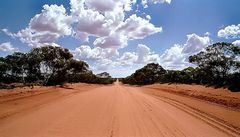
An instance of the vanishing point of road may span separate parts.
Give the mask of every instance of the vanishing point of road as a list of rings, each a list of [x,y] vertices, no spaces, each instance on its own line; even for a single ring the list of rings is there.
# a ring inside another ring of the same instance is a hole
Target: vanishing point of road
[[[239,136],[239,132],[221,122],[214,119],[187,106],[180,102],[163,97],[157,98],[143,92],[142,91],[141,87],[127,86],[117,82],[115,84],[106,86],[100,86],[89,90],[85,92],[74,92],[73,94],[53,100],[50,102],[36,106],[13,115],[0,120],[0,137],[186,137],[218,137]],[[21,106],[25,104],[17,104]]]

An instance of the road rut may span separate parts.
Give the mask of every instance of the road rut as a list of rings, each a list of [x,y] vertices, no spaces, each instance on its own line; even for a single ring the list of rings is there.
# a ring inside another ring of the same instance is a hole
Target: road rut
[[[117,82],[113,85],[100,87],[92,89],[86,92],[75,93],[70,96],[64,97],[40,106],[35,109],[32,109],[0,120],[0,136],[3,137],[217,137],[240,136],[239,131],[236,129],[225,124],[220,121],[201,112],[199,112],[183,103],[164,97],[158,97],[152,96],[143,92],[141,87],[137,87],[125,86]]]

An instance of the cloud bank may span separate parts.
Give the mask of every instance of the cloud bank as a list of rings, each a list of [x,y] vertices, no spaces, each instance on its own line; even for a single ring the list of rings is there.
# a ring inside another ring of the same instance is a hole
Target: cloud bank
[[[218,37],[229,39],[232,38],[240,38],[240,24],[236,25],[231,25],[219,30],[218,33]]]
[[[6,43],[1,43],[0,46],[0,51],[14,53],[12,52],[16,52],[19,50],[16,48],[14,48],[10,42],[4,42]]]
[[[156,26],[151,23],[151,15],[145,15],[145,17],[141,17],[134,13],[130,15],[126,15],[128,12],[133,10],[133,6],[138,2],[135,0],[121,0],[117,1],[113,0],[70,0],[70,9],[68,10],[62,5],[44,5],[42,11],[31,19],[27,27],[15,33],[10,32],[8,29],[1,29],[5,34],[13,38],[18,38],[21,42],[25,43],[30,47],[38,47],[47,44],[58,46],[61,46],[57,44],[59,38],[66,37],[74,38],[86,44],[82,45],[76,45],[77,47],[71,51],[76,59],[87,61],[95,72],[108,71],[117,74],[120,70],[129,74],[131,71],[151,62],[160,63],[165,69],[182,69],[192,65],[188,63],[188,57],[201,51],[207,46],[212,43],[208,32],[205,36],[200,36],[194,33],[187,35],[187,39],[185,43],[181,44],[174,44],[171,48],[167,49],[160,55],[151,50],[148,45],[139,43],[134,46],[136,46],[135,51],[129,52],[130,51],[118,52],[122,49],[128,46],[129,41],[140,40],[157,33],[161,33],[164,29],[160,26]],[[240,32],[239,31],[240,24],[238,25],[231,25],[218,31],[218,37],[231,38],[239,37]],[[158,4],[163,3],[170,4],[172,0],[141,0],[140,3],[145,8],[152,4]],[[10,43],[1,43],[0,50],[10,52],[17,51]],[[238,45],[240,41],[237,41],[233,44]]]

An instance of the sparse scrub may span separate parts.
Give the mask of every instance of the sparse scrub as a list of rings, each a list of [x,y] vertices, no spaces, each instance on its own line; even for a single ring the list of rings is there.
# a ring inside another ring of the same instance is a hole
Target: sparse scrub
[[[189,57],[189,62],[194,63],[197,67],[195,68],[189,67],[180,71],[178,70],[168,70],[166,71],[163,69],[160,71],[156,71],[156,68],[154,68],[152,63],[147,65],[141,69],[138,70],[133,74],[122,80],[123,83],[141,85],[150,84],[158,82],[163,83],[182,83],[189,84],[193,83],[217,87],[215,88],[222,87],[226,87],[232,91],[240,91],[240,59],[239,61],[240,53],[240,48],[232,44],[226,43],[217,43],[207,47],[206,50],[199,53],[195,55]],[[154,65],[159,67],[157,68],[162,68],[159,64],[155,64]]]
[[[31,85],[43,85],[47,86],[56,85],[62,85],[67,82],[79,82],[99,84],[111,84],[115,81],[110,77],[104,78],[100,78],[93,74],[91,70],[90,71],[88,65],[86,62],[73,59],[73,55],[66,49],[59,47],[47,46],[42,47],[33,49],[28,53],[23,53],[17,52],[12,54],[5,57],[0,57],[0,82],[1,84],[0,88],[15,88],[6,85],[6,84],[17,83],[22,83],[26,86]]]

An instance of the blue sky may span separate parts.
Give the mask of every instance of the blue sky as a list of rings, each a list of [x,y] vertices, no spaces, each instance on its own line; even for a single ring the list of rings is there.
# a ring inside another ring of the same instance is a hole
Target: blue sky
[[[92,70],[96,73],[107,71],[113,76],[118,77],[125,77],[144,65],[151,62],[156,62],[168,69],[182,69],[192,65],[187,62],[187,57],[200,51],[209,44],[221,41],[233,42],[238,46],[240,35],[240,0],[143,0],[132,1],[128,0],[122,0],[118,2],[113,2],[113,0],[71,0],[72,4],[67,0],[43,0],[39,1],[27,0],[15,1],[17,0],[1,0],[0,9],[0,56],[5,56],[15,51],[28,52],[31,48],[47,44],[55,44],[67,48],[73,53],[75,58],[87,61],[90,65]],[[27,36],[23,31],[28,32]],[[37,16],[37,14],[42,15],[42,17]],[[96,28],[96,24],[101,25]],[[132,24],[134,27],[129,29]]]

